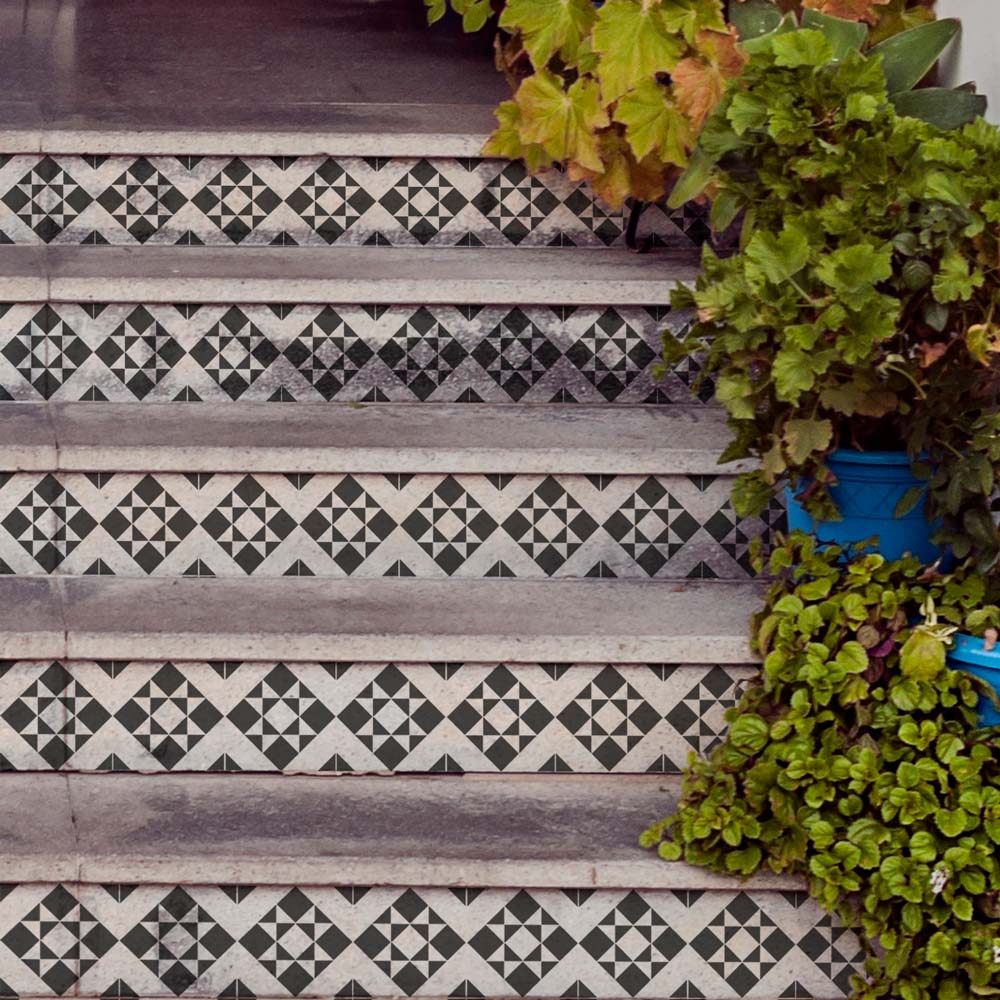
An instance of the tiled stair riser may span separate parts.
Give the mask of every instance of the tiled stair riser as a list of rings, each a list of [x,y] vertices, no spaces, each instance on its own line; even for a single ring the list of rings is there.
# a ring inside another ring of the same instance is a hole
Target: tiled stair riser
[[[0,304],[0,398],[17,400],[210,401],[340,401],[697,403],[690,390],[697,369],[686,363],[654,380],[664,326],[678,330],[686,318],[665,308],[617,307],[350,305],[296,305],[34,304]]]
[[[623,243],[627,212],[602,206],[586,188],[553,171],[537,178],[528,177],[522,165],[501,160],[442,158],[159,156],[83,156],[54,154],[0,156],[0,232],[4,241],[22,244],[203,245],[228,246],[296,245],[493,246],[605,246]],[[642,230],[669,244],[688,246],[709,236],[704,211],[693,207],[671,212],[652,206],[644,214]]]
[[[0,905],[0,971],[10,992],[40,996],[74,992],[84,996],[196,997],[377,996],[675,998],[833,998],[845,995],[852,966],[861,961],[856,938],[837,926],[802,893],[715,891],[325,888],[142,885],[10,885]]]
[[[726,728],[724,717],[753,667],[706,665],[261,663],[22,661],[0,664],[0,768],[8,770],[122,771],[389,772],[482,772],[677,773],[692,751],[708,753]]]
[[[728,501],[731,479],[724,476],[351,474],[109,473],[10,473],[0,482],[0,569],[24,575],[100,573],[131,576],[269,576],[472,578],[503,577],[744,578],[750,575],[749,540],[782,525],[785,513],[777,506],[762,518],[737,519]]]

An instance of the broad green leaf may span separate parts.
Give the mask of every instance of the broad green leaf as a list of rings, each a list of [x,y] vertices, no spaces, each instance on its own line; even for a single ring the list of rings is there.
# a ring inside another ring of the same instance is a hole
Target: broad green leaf
[[[783,16],[774,29],[753,38],[745,39],[742,44],[745,51],[751,55],[771,50],[774,40],[782,35],[798,30],[798,23],[794,13],[790,11]]]
[[[741,136],[751,129],[760,129],[766,124],[768,115],[768,106],[767,101],[757,95],[745,91],[734,94],[728,104],[726,111],[726,116],[736,133]]]
[[[939,856],[935,837],[928,831],[918,831],[910,837],[909,848],[912,857],[918,861],[926,863],[932,862]]]
[[[614,115],[614,119],[626,127],[626,137],[639,161],[652,152],[663,162],[683,166],[687,161],[687,151],[691,141],[691,132],[687,118],[678,110],[666,89],[654,80],[643,81],[619,100]]]
[[[424,0],[427,13],[427,19],[429,24],[433,24],[445,15],[447,8],[446,0]]]
[[[603,168],[594,131],[609,124],[607,114],[601,102],[599,88],[591,78],[580,78],[565,91],[560,79],[546,69],[524,80],[517,91],[516,100],[521,112],[521,137],[524,142],[541,144],[555,160],[571,160],[599,174]]]
[[[672,189],[667,203],[670,208],[678,208],[702,194],[711,179],[715,162],[702,148],[696,146],[689,158],[687,167]]]
[[[807,263],[809,256],[809,245],[805,236],[795,229],[785,228],[779,236],[759,231],[753,236],[745,250],[747,261],[747,275],[751,280],[766,281],[776,284],[781,284],[798,273]]]
[[[780,9],[770,0],[735,0],[729,7],[729,20],[736,28],[744,42],[775,30],[781,22],[782,16]]]
[[[984,279],[982,272],[977,269],[971,272],[967,258],[956,250],[949,250],[942,259],[940,269],[933,282],[934,299],[943,304],[955,301],[966,301],[971,298],[975,289],[982,286]]]
[[[954,942],[945,932],[937,931],[928,942],[926,952],[928,962],[946,971],[954,971],[958,964],[958,952]]]
[[[965,830],[967,815],[962,809],[949,810],[941,808],[935,812],[935,823],[940,831],[948,837],[955,838],[961,835]]]
[[[508,0],[499,22],[500,26],[510,31],[520,30],[524,46],[536,70],[544,68],[554,54],[559,53],[564,62],[575,63],[583,37],[588,35],[596,19],[596,13],[591,0]]]
[[[916,118],[945,130],[957,129],[971,122],[986,112],[987,100],[985,96],[965,91],[952,90],[945,88],[925,88],[894,94],[889,98],[899,115]]]
[[[867,37],[867,30],[864,24],[824,14],[816,10],[807,9],[803,12],[802,27],[819,30],[827,37],[833,47],[833,57],[838,60],[843,59],[851,51],[860,51]]]
[[[689,45],[694,45],[698,33],[704,30],[726,31],[727,27],[723,12],[721,0],[662,0],[661,10],[665,24],[669,32],[682,34]]]
[[[483,150],[484,154],[509,159],[523,159],[530,170],[535,171],[543,169],[551,165],[553,157],[546,152],[543,146],[536,144],[527,145],[523,142],[521,134],[521,109],[515,100],[501,102],[495,112],[499,125],[485,145]]]
[[[716,398],[727,410],[734,419],[753,419],[755,415],[755,407],[753,397],[753,387],[748,376],[738,373],[724,374],[718,378],[716,388]]]
[[[834,57],[833,45],[821,31],[803,29],[776,36],[771,44],[776,65],[789,68],[804,66],[820,68],[832,61]]]
[[[929,72],[944,50],[960,31],[960,24],[955,18],[946,18],[917,26],[901,32],[873,47],[869,52],[869,56],[880,56],[888,90],[892,94],[910,90]]]
[[[860,309],[872,298],[875,284],[889,278],[892,273],[892,247],[888,244],[878,249],[867,244],[860,244],[853,246],[843,247],[824,256],[816,268],[817,275],[829,287],[852,309]]]
[[[934,680],[945,667],[946,653],[945,645],[940,638],[926,631],[915,629],[901,649],[900,669],[904,675],[915,680]]]
[[[672,71],[685,51],[685,40],[670,33],[664,21],[662,10],[656,4],[643,4],[636,0],[608,0],[598,12],[592,35],[594,49],[601,57],[598,71],[604,102],[609,103],[617,100],[644,79],[653,79],[659,73]]]
[[[785,424],[783,438],[788,454],[794,463],[802,465],[812,456],[824,453],[831,443],[833,427],[830,421],[824,418],[813,419],[803,418],[801,419],[791,419]],[[867,665],[867,656],[864,663]]]

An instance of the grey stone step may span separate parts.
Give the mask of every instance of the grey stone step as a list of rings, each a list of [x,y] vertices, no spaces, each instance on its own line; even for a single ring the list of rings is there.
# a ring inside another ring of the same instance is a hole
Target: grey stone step
[[[0,559],[9,572],[25,574],[199,576],[274,576],[472,578],[498,577],[745,578],[750,575],[749,540],[782,526],[784,513],[778,505],[760,517],[737,519],[728,500],[733,473],[745,465],[716,465],[726,431],[714,409],[680,407],[339,405],[191,404],[40,404],[0,403],[0,468],[14,472],[0,483]]]
[[[0,577],[0,655],[3,659],[290,661],[414,662],[747,663],[749,656],[745,624],[759,604],[760,586],[704,580],[682,584],[633,580],[324,580],[300,578],[226,580],[68,577],[4,577]]]
[[[0,911],[5,929],[0,971],[11,988],[23,994],[57,992],[99,997],[115,986],[146,997],[226,995],[234,979],[256,996],[332,996],[350,982],[370,996],[561,996],[571,991],[608,1000],[619,996],[842,997],[850,965],[858,959],[857,942],[806,900],[797,881],[766,874],[744,884],[680,864],[666,864],[636,847],[637,831],[672,808],[677,782],[656,778],[434,779],[298,778],[255,776],[1,776],[0,780],[6,803],[0,871],[8,883]]]
[[[696,278],[699,254],[691,248],[668,248],[638,256],[618,249],[583,249],[570,253],[554,248],[335,247],[176,247],[172,246],[106,247],[98,256],[79,246],[0,246],[0,292],[7,301],[69,303],[244,303],[363,304],[406,303],[450,305],[666,306],[673,286]]]

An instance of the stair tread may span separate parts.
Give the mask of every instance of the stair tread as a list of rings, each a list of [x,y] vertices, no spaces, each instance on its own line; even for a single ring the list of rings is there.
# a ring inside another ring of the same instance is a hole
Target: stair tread
[[[87,577],[0,577],[0,656],[9,659],[160,659],[390,662],[749,663],[746,622],[759,605],[760,585],[752,582],[571,579],[516,580],[328,579],[293,577],[234,579]]]
[[[76,880],[89,883],[454,886],[547,888],[734,889],[734,880],[683,864],[668,864],[636,846],[639,831],[670,812],[679,792],[679,778],[658,776],[584,776],[324,777],[235,774],[191,775],[56,775],[8,774],[0,776],[5,805],[1,836],[0,875],[4,880]],[[802,888],[797,880],[765,874],[750,882],[751,889]]]
[[[0,469],[25,471],[361,473],[596,474],[727,474],[751,467],[747,461],[717,465],[728,434],[721,411],[709,406],[617,406],[559,404],[305,403],[283,406],[260,402],[180,403],[0,402]]]
[[[218,303],[232,302],[484,304],[625,305],[665,306],[675,283],[692,281],[697,276],[699,255],[694,247],[672,247],[637,256],[619,248],[473,248],[351,247],[246,247],[128,246],[102,247],[99,253],[89,246],[0,245],[0,293],[7,301]]]

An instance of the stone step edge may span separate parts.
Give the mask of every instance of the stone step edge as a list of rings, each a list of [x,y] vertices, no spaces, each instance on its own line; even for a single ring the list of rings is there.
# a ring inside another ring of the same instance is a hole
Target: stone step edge
[[[266,402],[144,403],[54,402],[0,402],[0,471],[62,472],[305,473],[671,475],[728,475],[753,467],[750,461],[717,464],[728,437],[722,412],[713,407],[580,404],[297,403],[280,407]]]
[[[0,152],[11,154],[29,153],[111,155],[353,156],[448,157],[483,158],[482,149],[496,124],[493,105],[450,103],[452,104],[336,103],[326,105],[328,125],[301,129],[271,128],[224,129],[191,127],[135,128],[100,127],[78,128],[21,114],[21,122],[7,110],[8,121],[0,126]],[[288,108],[288,118],[295,117],[296,107]]]
[[[666,306],[676,283],[693,281],[698,273],[698,252],[690,248],[666,248],[638,256],[622,248],[207,247],[113,247],[0,245],[0,301],[90,303],[236,303],[621,306]]]
[[[5,850],[0,855],[0,880],[144,884],[212,884],[580,889],[721,890],[802,890],[801,880],[766,872],[745,883],[683,863],[669,864],[637,846],[640,832],[673,809],[681,786],[679,777],[619,776],[294,777],[253,774],[199,775],[44,775],[0,774],[0,787],[6,807],[0,825]]]
[[[749,648],[747,622],[760,605],[763,586],[754,582],[626,580],[424,580],[389,578],[367,580],[288,577],[246,579],[0,576],[0,659],[105,660],[188,660],[314,662],[453,662],[746,664],[754,661]]]

